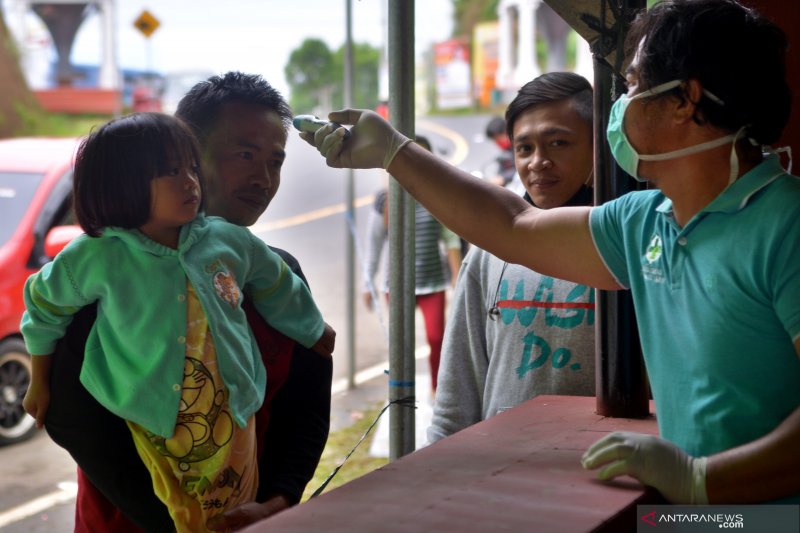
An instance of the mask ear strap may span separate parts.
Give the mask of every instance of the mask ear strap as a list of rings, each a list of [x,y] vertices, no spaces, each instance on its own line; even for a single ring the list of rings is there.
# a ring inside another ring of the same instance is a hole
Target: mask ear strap
[[[730,173],[728,186],[738,179],[739,167],[738,157],[736,151],[736,145],[739,138],[748,126],[746,125],[740,128],[735,135],[733,139],[730,157]]]
[[[786,169],[787,173],[791,174],[793,161],[792,154],[791,146],[786,146],[777,148],[773,148],[768,146],[763,146],[762,148],[766,153],[779,155],[781,153],[786,153],[788,158],[788,165]]]

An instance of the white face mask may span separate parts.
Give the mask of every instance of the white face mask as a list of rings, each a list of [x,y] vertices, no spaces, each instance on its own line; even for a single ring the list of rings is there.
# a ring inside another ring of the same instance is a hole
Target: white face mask
[[[683,80],[673,80],[631,97],[624,94],[613,104],[610,114],[607,132],[607,137],[612,154],[622,169],[639,181],[648,181],[637,174],[639,161],[660,161],[674,159],[712,149],[729,143],[733,143],[730,159],[731,169],[728,183],[732,183],[737,178],[739,169],[738,160],[735,149],[736,142],[745,129],[743,126],[737,133],[724,136],[710,141],[661,154],[639,154],[631,145],[624,131],[624,118],[625,112],[630,102],[636,99],[652,96],[668,91],[682,84]],[[723,101],[705,89],[704,94],[719,105],[724,105]]]

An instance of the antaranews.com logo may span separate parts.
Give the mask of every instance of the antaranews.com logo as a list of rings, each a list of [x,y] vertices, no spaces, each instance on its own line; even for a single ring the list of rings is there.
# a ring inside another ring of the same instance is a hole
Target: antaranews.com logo
[[[735,528],[744,529],[744,518],[742,514],[704,513],[680,513],[670,512],[658,514],[655,510],[640,517],[642,521],[652,526],[656,526],[660,523],[708,523],[718,524],[719,528],[733,529]]]
[[[698,533],[731,530],[742,532],[762,533],[766,531],[773,533],[797,533],[800,529],[800,505],[719,505],[697,506],[662,505],[639,505],[637,509],[637,533],[662,533],[677,532]]]

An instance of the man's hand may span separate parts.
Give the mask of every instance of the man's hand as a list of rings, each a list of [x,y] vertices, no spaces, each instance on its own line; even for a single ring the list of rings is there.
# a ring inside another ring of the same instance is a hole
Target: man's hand
[[[616,432],[608,435],[593,444],[584,454],[581,461],[584,468],[591,469],[603,467],[598,473],[598,479],[607,480],[622,475],[628,475],[635,478],[644,484],[658,489],[666,499],[675,504],[708,504],[705,484],[706,470],[706,457],[695,458],[688,455],[675,445],[663,439],[654,436],[627,432]]]
[[[350,136],[345,140],[345,130],[329,124],[320,128],[313,134],[304,132],[299,136],[317,148],[326,159],[328,165],[335,168],[387,168],[399,150],[412,140],[397,131],[377,113],[367,110],[345,109],[329,113],[328,119],[341,125],[354,125],[350,130]]]
[[[211,531],[239,530],[258,521],[265,519],[291,506],[287,498],[282,495],[276,495],[262,503],[252,502],[246,503],[229,510],[222,514],[212,517],[207,521],[206,526]]]

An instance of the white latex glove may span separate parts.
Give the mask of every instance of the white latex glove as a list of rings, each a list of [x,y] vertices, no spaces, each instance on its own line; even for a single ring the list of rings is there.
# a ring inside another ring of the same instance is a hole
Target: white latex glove
[[[598,479],[607,480],[622,475],[628,475],[635,478],[645,485],[655,488],[668,500],[674,504],[707,504],[706,483],[706,457],[697,458],[691,457],[669,441],[650,435],[627,432],[614,432],[595,442],[584,454],[581,461],[583,468],[590,469],[602,468],[598,473]]]
[[[378,114],[369,110],[345,109],[329,113],[329,120],[345,125],[352,125],[349,138],[345,141],[344,137],[345,131],[341,127],[334,130],[331,125],[324,126],[313,133],[300,133],[301,138],[316,147],[325,158],[328,165],[335,168],[387,168],[399,150],[412,141],[396,130]]]

